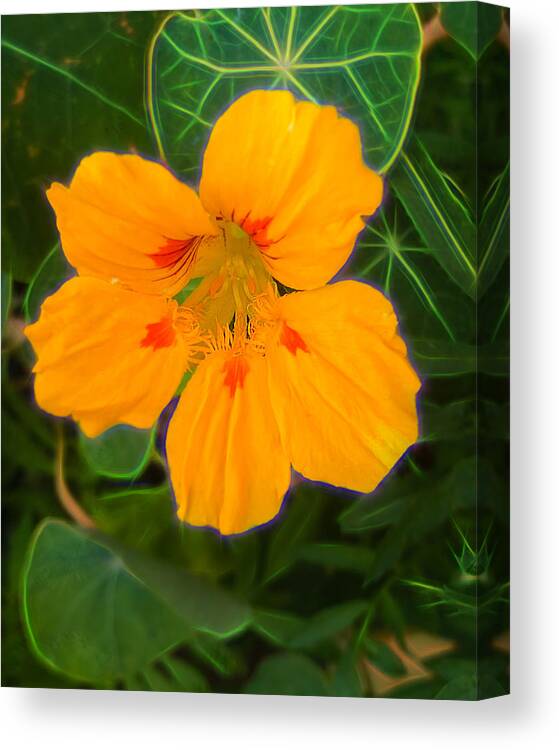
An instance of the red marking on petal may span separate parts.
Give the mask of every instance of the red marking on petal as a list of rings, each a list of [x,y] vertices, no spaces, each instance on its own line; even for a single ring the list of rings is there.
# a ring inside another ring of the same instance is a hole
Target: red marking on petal
[[[173,324],[173,320],[171,316],[167,315],[157,322],[146,325],[147,334],[140,343],[142,347],[146,347],[151,346],[154,351],[158,349],[168,347],[173,345],[176,339],[176,332]]]
[[[229,393],[231,398],[233,397],[237,388],[243,388],[246,376],[250,370],[246,357],[242,356],[234,356],[225,363],[222,371],[225,372],[224,385],[229,388]]]
[[[174,273],[179,270],[184,271],[189,269],[195,261],[201,237],[196,236],[185,239],[178,239],[166,238],[165,244],[159,247],[157,253],[147,254],[159,268],[165,268],[172,269],[173,266],[179,266],[171,272]]]
[[[180,240],[167,238],[165,244],[159,247],[156,253],[149,254],[150,257],[158,267],[165,267],[174,263],[184,255],[188,245],[191,240]]]
[[[274,242],[267,237],[267,228],[273,217],[267,217],[260,219],[253,220],[246,216],[241,225],[242,229],[246,232],[259,247],[268,247]]]
[[[310,352],[304,340],[297,331],[293,329],[284,322],[282,328],[280,339],[280,343],[286,347],[294,356],[299,349],[306,353]]]

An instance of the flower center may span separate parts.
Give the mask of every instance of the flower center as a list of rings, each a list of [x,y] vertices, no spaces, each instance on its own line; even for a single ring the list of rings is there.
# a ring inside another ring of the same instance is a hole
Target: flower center
[[[221,231],[219,235],[208,240],[204,250],[204,258],[199,261],[204,267],[200,269],[205,279],[194,292],[186,299],[184,304],[201,307],[201,316],[209,330],[215,330],[216,326],[229,326],[234,322],[237,327],[240,322],[246,324],[249,307],[254,298],[265,290],[270,281],[271,277],[264,264],[260,249],[245,230],[233,222],[220,219],[215,220]]]
[[[243,228],[232,222],[222,222],[224,255],[224,260],[219,274],[224,283],[228,285],[234,298],[236,311],[246,313],[247,305],[254,296],[262,291],[269,279],[269,275],[264,266],[260,251],[252,238]]]

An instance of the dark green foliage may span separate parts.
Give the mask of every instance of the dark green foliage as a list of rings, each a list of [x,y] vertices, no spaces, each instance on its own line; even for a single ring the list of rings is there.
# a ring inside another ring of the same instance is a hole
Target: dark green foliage
[[[60,248],[60,244],[57,242],[39,266],[28,285],[23,304],[23,309],[26,322],[33,322],[38,319],[41,305],[45,298],[57,290],[66,279],[70,278],[73,272]]]
[[[306,657],[298,654],[278,653],[262,661],[247,686],[246,692],[251,693],[314,696],[329,695],[327,684],[323,674],[313,661]]]
[[[501,26],[503,18],[503,9],[497,6],[481,2],[455,2],[451,3],[441,3],[441,22],[448,33],[477,61],[496,36]]]
[[[59,521],[45,521],[34,536],[23,572],[23,611],[30,641],[38,657],[53,667],[78,680],[110,686],[115,679],[135,672],[180,641],[186,631],[185,624],[132,574],[121,557],[115,554],[103,543]]]
[[[3,25],[2,38],[3,85],[2,90],[3,130],[3,161],[2,186],[8,199],[3,201],[2,232],[6,264],[16,280],[28,282],[57,239],[54,220],[43,191],[53,180],[66,181],[81,157],[94,150],[138,151],[149,155],[152,151],[151,140],[145,125],[143,101],[145,47],[156,21],[155,13],[99,14],[85,14],[10,16]]]
[[[355,696],[388,695],[407,697],[474,700],[508,692],[508,234],[509,228],[508,53],[495,39],[503,11],[476,3],[442,4],[442,20],[450,35],[433,46],[420,62],[420,29],[438,7],[405,5],[205,11],[185,14],[125,13],[5,17],[3,21],[3,237],[2,302],[3,348],[3,681],[6,685]],[[72,273],[59,248],[55,222],[43,192],[53,180],[66,182],[82,156],[97,149],[138,152],[153,159],[164,153],[180,176],[195,183],[209,127],[232,98],[253,87],[283,87],[340,108],[360,125],[367,161],[385,174],[384,204],[364,230],[343,275],[372,283],[390,297],[422,385],[419,397],[420,438],[376,491],[365,497],[296,478],[276,521],[233,540],[177,523],[163,455],[163,428],[150,432],[118,427],[90,441],[72,424],[49,417],[35,406],[32,388],[33,355],[20,330],[25,322],[36,320],[42,301]],[[94,534],[70,525],[58,500],[56,457],[63,440],[65,483],[99,528]],[[421,665],[423,679],[408,680],[409,660]],[[388,679],[386,690],[370,675]],[[277,57],[292,62],[278,70]]]
[[[81,432],[79,438],[80,448],[86,460],[94,471],[101,475],[117,478],[132,478],[140,473],[143,467],[149,458],[149,454],[152,449],[152,432],[148,430],[141,430],[123,425],[118,425],[93,438],[89,438]]]

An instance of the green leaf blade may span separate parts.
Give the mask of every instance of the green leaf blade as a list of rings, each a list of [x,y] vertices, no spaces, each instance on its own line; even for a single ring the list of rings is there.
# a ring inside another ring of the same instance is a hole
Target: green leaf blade
[[[317,665],[309,658],[299,654],[279,652],[263,660],[258,666],[247,686],[246,692],[252,694],[318,696],[325,696],[329,694],[328,687],[324,675]]]
[[[23,588],[23,602],[26,626],[35,651],[51,666],[78,680],[95,683],[107,683],[139,670],[179,641],[184,633],[184,626],[179,618],[156,597],[149,589],[127,570],[123,562],[104,545],[90,536],[60,521],[46,520],[38,529],[32,542],[24,571]]]
[[[368,602],[360,600],[355,600],[328,607],[315,615],[302,626],[301,631],[294,636],[290,643],[291,648],[298,650],[312,648],[324,641],[328,640],[338,633],[351,625],[368,610]]]
[[[33,322],[38,319],[41,305],[49,295],[53,294],[72,273],[71,268],[66,260],[58,243],[57,243],[43,260],[30,282],[23,303],[25,318],[27,322]]]
[[[488,291],[509,255],[510,236],[510,164],[508,163],[495,182],[492,190],[486,200],[481,217],[479,229],[480,259],[478,274],[478,294],[480,298]]]
[[[94,438],[90,438],[79,432],[79,445],[82,453],[89,466],[98,474],[114,478],[131,478],[139,475],[149,459],[153,444],[154,434],[152,430],[141,430],[125,425],[116,425]]]
[[[23,604],[27,631],[35,651],[44,662],[75,679],[105,685],[142,671],[147,665],[178,644],[192,637],[192,631],[200,631],[222,638],[241,631],[251,621],[249,608],[205,579],[132,550],[97,532],[88,532],[54,519],[48,519],[37,528],[28,552],[23,579]]]
[[[457,42],[477,61],[497,35],[501,26],[503,18],[503,8],[482,2],[442,2],[440,15],[442,25],[452,38]]]
[[[476,266],[476,227],[470,212],[462,199],[450,186],[449,182],[433,161],[426,149],[418,139],[414,139],[411,145],[406,151],[391,174],[391,184],[427,248],[453,281],[472,298],[475,294],[477,277]]]

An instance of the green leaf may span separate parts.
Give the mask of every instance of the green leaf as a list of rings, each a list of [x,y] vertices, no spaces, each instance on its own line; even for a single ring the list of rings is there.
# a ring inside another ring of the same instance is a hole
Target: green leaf
[[[367,579],[367,583],[379,580],[381,577],[395,569],[398,562],[402,556],[409,540],[410,534],[409,528],[410,524],[410,511],[407,512],[404,522],[400,525],[395,525],[387,532],[378,546],[376,552],[376,556],[374,565],[370,571]],[[411,503],[412,507],[417,510],[419,504],[416,496]]]
[[[478,685],[475,675],[465,676],[456,678],[447,683],[434,697],[438,700],[469,700],[474,701],[478,699]]]
[[[329,607],[319,612],[303,624],[301,631],[292,638],[290,646],[295,649],[302,649],[311,648],[324,641],[329,639],[354,623],[356,619],[366,612],[368,608],[368,602],[356,600]]]
[[[23,606],[28,635],[37,654],[51,666],[78,680],[95,683],[110,683],[115,679],[138,671],[182,639],[186,630],[182,620],[130,571],[123,559],[114,553],[103,541],[59,521],[50,519],[41,524],[34,535],[24,569],[23,584]]]
[[[442,2],[440,16],[441,22],[446,31],[469,53],[474,60],[478,60],[499,32],[503,18],[503,8],[483,2]]]
[[[51,427],[40,412],[30,404],[28,397],[23,398],[14,385],[7,381],[2,387],[2,433],[4,446],[10,444],[10,450],[3,455],[5,459],[9,456],[12,466],[18,467],[24,471],[27,477],[33,476],[39,473],[47,477],[51,476],[53,472],[55,451],[54,438]],[[7,492],[5,502],[9,499]]]
[[[149,550],[167,529],[175,527],[176,515],[169,485],[167,480],[162,486],[149,488],[139,488],[133,487],[103,495],[95,501],[90,513],[101,530],[136,548]]]
[[[263,578],[266,582],[285,574],[290,567],[297,559],[299,551],[303,545],[310,537],[317,523],[322,498],[316,488],[311,485],[300,485],[287,501],[288,505],[277,528],[274,532],[269,543],[267,560]]]
[[[470,340],[475,336],[475,321],[472,300],[454,285],[448,283],[448,275],[438,262],[436,249],[425,244],[397,198],[391,195],[385,206],[365,228],[350,265],[350,275],[370,282],[391,300],[397,312],[401,333],[405,340],[412,342],[416,339],[428,339],[439,342],[443,348],[457,341]]]
[[[313,661],[307,657],[293,653],[277,653],[262,660],[246,687],[245,692],[252,694],[285,695],[318,696],[325,696],[329,694],[328,687],[323,673]]]
[[[343,532],[352,532],[378,529],[394,524],[401,518],[408,503],[408,498],[401,498],[393,495],[393,491],[385,497],[381,487],[376,496],[366,496],[351,504],[349,508],[340,515],[339,522]]]
[[[12,280],[11,273],[3,270],[1,272],[1,330],[4,331],[4,327],[10,311],[12,288]]]
[[[381,614],[381,619],[395,636],[402,647],[405,647],[405,630],[407,626],[406,619],[400,600],[395,597],[389,589],[384,589],[379,596],[379,607]]]
[[[79,443],[82,454],[89,465],[96,473],[115,478],[127,478],[134,477],[140,474],[149,459],[153,443],[153,431],[136,429],[127,425],[118,425],[113,427],[94,438],[90,438],[79,432]]]
[[[160,661],[149,665],[140,674],[127,677],[124,682],[127,690],[140,691],[169,692],[207,692],[209,687],[206,678],[200,672],[190,665],[166,655]]]
[[[339,697],[363,697],[363,688],[356,665],[356,657],[354,649],[350,646],[345,649],[339,660],[334,673],[332,684],[332,694]]]
[[[250,624],[252,616],[250,608],[245,604],[224,590],[215,586],[204,578],[194,575],[183,569],[155,559],[150,558],[129,549],[122,551],[129,568],[164,601],[190,627],[208,634],[223,637],[229,637],[239,633]]]
[[[76,678],[92,682],[103,682],[138,671],[160,654],[191,635],[193,629],[223,637],[238,632],[249,623],[249,608],[204,579],[126,548],[101,534],[86,532],[50,518],[40,525],[31,544],[24,572],[24,609],[29,636],[40,656],[53,666]]]
[[[430,665],[437,675],[446,683],[436,696],[448,700],[481,700],[502,695],[508,692],[501,683],[499,678],[506,682],[507,663],[499,660],[489,659],[466,659],[452,656],[439,659]]]
[[[509,362],[508,341],[502,344],[479,345],[457,342],[443,342],[439,340],[425,339],[414,339],[412,346],[412,357],[423,376],[430,377],[453,377],[470,373],[481,372],[492,375],[508,375],[509,369]]]
[[[434,162],[419,139],[414,138],[399,160],[390,177],[390,183],[404,207],[426,247],[452,280],[470,297],[475,295],[476,281],[475,249],[476,245],[476,227],[463,197]]]
[[[424,401],[421,408],[422,418],[421,442],[429,442],[455,440],[461,440],[468,435],[473,438],[476,427],[476,408],[474,398],[471,397],[441,406],[430,402]]]
[[[501,268],[509,256],[510,236],[510,163],[505,168],[494,183],[485,199],[479,230],[480,258],[478,276],[478,293],[479,297],[483,296],[494,282]]]
[[[176,657],[165,654],[160,660],[148,666],[140,673],[124,677],[124,684],[127,691],[144,691],[148,690],[170,692],[207,692],[210,688],[204,675],[191,665]]]
[[[148,102],[151,123],[162,154],[180,172],[197,175],[202,154],[211,127],[223,110],[240,95],[255,88],[290,90],[299,97],[334,105],[360,124],[367,162],[381,172],[386,170],[397,156],[408,130],[419,79],[421,35],[417,14],[412,4],[386,5],[232,9],[172,13],[159,31],[149,73]]]
[[[295,634],[301,630],[303,620],[299,617],[286,612],[279,611],[257,610],[254,614],[253,626],[254,630],[275,645],[285,646],[292,641]]]
[[[143,671],[142,676],[149,690],[159,692],[172,692],[177,691],[177,685],[170,675],[160,670],[154,665],[148,665]]]
[[[338,520],[343,532],[348,533],[371,531],[394,525],[401,519],[420,486],[418,477],[409,473],[401,476],[396,475],[388,476],[372,494],[365,495],[349,504],[348,508],[341,513]]]
[[[390,528],[380,544],[375,549],[375,559],[370,574],[373,581],[395,565],[408,541],[416,541],[436,528],[458,510],[473,507],[476,502],[480,504],[490,502],[490,495],[495,492],[494,473],[488,463],[475,457],[460,459],[443,474],[438,476],[433,471],[387,478],[377,491],[356,501],[339,519],[342,530],[347,533],[365,533],[379,527],[376,512],[376,503],[389,503],[391,499],[397,504],[398,510],[390,524]],[[478,480],[483,487],[483,492],[477,493],[476,487]]]
[[[367,637],[364,641],[365,650],[370,661],[385,674],[396,677],[401,676],[406,673],[406,668],[400,659],[388,645],[371,637]]]
[[[344,544],[317,543],[308,545],[302,548],[299,556],[301,560],[317,564],[329,569],[343,570],[361,573],[366,573],[374,562],[375,554],[373,550],[363,546]]]
[[[247,592],[251,591],[255,584],[259,573],[260,561],[261,540],[257,534],[248,534],[231,540],[231,551],[235,559],[236,577],[236,590],[243,592]]]
[[[207,692],[209,688],[208,682],[202,673],[191,665],[179,658],[166,655],[161,660],[162,665],[169,676],[176,689],[189,692]]]
[[[41,305],[47,297],[56,291],[61,285],[72,274],[72,270],[65,257],[58,242],[43,260],[29,284],[23,303],[25,318],[27,322],[33,322],[38,319]]]
[[[195,638],[189,641],[188,646],[191,651],[199,658],[208,664],[214,671],[223,676],[230,677],[235,675],[242,671],[243,665],[237,653],[225,642],[214,637],[204,634],[198,634]]]

